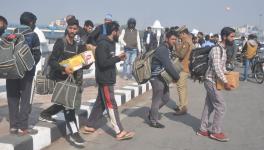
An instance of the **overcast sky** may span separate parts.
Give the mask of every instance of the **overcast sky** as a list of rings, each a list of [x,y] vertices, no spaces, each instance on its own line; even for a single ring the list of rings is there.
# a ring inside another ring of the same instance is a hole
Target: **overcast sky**
[[[69,14],[74,14],[80,21],[82,26],[84,20],[89,19],[96,23],[102,23],[105,14],[110,12],[113,16],[113,18],[122,24],[126,23],[128,18],[133,17],[137,20],[137,27],[144,28],[152,24],[156,19],[160,20],[162,26],[173,26],[177,25],[180,26],[186,24],[191,29],[195,28],[205,32],[219,32],[222,27],[227,26],[238,26],[246,24],[255,25],[263,27],[264,25],[264,16],[260,17],[260,13],[264,15],[264,0],[1,0],[0,14],[6,17],[10,23],[19,23],[19,18],[22,12],[27,11],[31,11],[38,17],[37,24],[45,25],[54,20],[62,18]]]

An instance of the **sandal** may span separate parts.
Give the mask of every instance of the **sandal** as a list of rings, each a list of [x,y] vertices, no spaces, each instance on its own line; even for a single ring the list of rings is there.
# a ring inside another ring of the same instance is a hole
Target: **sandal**
[[[81,129],[81,132],[84,134],[90,134],[95,132],[96,130],[96,129],[91,127],[85,126]]]
[[[120,141],[123,140],[128,140],[133,138],[135,134],[134,132],[124,131],[123,131],[117,135],[116,138],[116,139]],[[119,134],[124,134],[122,136],[118,137],[118,135],[121,135]]]

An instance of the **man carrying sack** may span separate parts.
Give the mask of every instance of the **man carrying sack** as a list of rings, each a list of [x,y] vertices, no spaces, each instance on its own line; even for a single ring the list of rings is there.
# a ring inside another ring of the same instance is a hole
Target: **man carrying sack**
[[[65,60],[86,50],[84,45],[78,45],[76,41],[74,41],[74,36],[78,33],[79,22],[74,17],[68,21],[67,33],[63,39],[57,39],[54,45],[53,50],[48,62],[48,65],[50,65],[50,72],[49,74],[51,79],[56,81],[56,83],[62,83],[70,82],[70,84],[77,86],[77,89],[75,93],[75,97],[74,102],[80,104],[81,102],[82,87],[83,77],[83,73],[82,68],[74,72],[70,66],[64,67],[59,64],[62,60]],[[51,123],[55,121],[52,119],[52,115],[54,115],[63,110],[66,123],[67,126],[70,131],[70,141],[77,145],[83,145],[85,141],[82,138],[79,133],[79,127],[78,127],[75,115],[75,109],[79,109],[80,105],[71,108],[68,106],[60,104],[56,101],[60,98],[61,100],[62,96],[58,92],[62,91],[57,91],[55,87],[52,99],[52,101],[56,103],[46,109],[42,111],[40,115],[39,120],[49,122]],[[65,95],[73,91],[65,90],[66,91]],[[65,96],[65,101],[67,101],[66,98],[68,96]],[[59,96],[53,96],[58,94]]]

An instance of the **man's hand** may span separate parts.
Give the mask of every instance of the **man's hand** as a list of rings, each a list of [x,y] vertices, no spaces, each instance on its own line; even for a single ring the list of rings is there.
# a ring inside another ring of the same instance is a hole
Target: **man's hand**
[[[124,61],[126,59],[126,55],[125,52],[121,52],[118,56],[121,60],[122,61]]]
[[[73,74],[73,70],[69,67],[66,67],[64,71],[67,75]]]
[[[228,83],[224,83],[224,88],[227,90],[232,90],[230,89],[234,88],[234,86]]]

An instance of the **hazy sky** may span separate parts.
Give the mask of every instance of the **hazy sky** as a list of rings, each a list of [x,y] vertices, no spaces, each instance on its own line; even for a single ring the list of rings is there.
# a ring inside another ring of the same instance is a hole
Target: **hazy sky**
[[[156,19],[160,20],[162,26],[173,26],[177,25],[180,26],[186,24],[191,29],[195,28],[205,32],[219,32],[220,29],[225,26],[235,26],[247,24],[260,26],[264,27],[264,16],[260,17],[260,13],[264,15],[264,0],[92,0],[94,1],[88,0],[1,0],[0,14],[6,17],[10,23],[19,23],[20,14],[25,11],[32,11],[38,18],[37,24],[47,24],[51,21],[62,18],[69,14],[74,14],[80,21],[82,26],[85,19],[90,19],[96,23],[102,23],[105,14],[110,12],[113,16],[113,18],[122,24],[126,23],[128,18],[133,17],[137,20],[137,26],[141,29],[153,24]],[[225,8],[230,8],[229,11]]]

